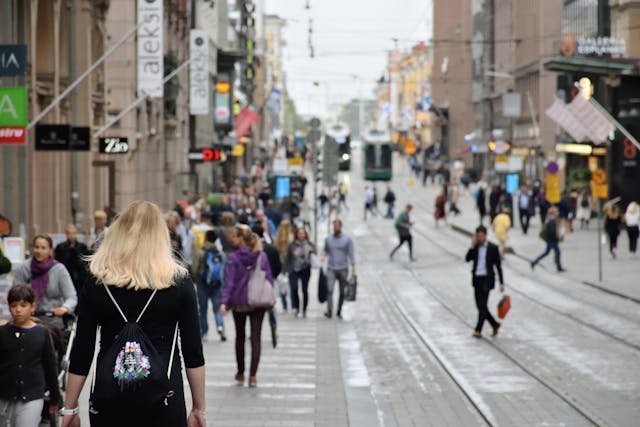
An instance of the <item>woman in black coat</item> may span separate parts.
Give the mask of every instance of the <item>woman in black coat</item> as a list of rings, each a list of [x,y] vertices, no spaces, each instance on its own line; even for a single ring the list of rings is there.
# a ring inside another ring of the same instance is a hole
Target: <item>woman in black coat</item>
[[[90,271],[93,276],[82,288],[78,310],[77,335],[72,348],[67,389],[63,411],[63,427],[79,425],[78,410],[78,399],[92,363],[96,337],[96,327],[100,326],[100,348],[98,356],[98,379],[105,384],[114,379],[99,375],[105,363],[113,367],[113,377],[117,372],[119,356],[113,361],[104,359],[127,321],[137,323],[158,352],[157,364],[149,368],[152,374],[155,368],[164,374],[169,370],[169,386],[172,393],[159,392],[166,397],[165,404],[148,408],[124,409],[121,404],[116,411],[108,409],[106,405],[122,403],[118,393],[98,403],[96,398],[90,408],[91,426],[165,426],[169,427],[190,426],[202,427],[206,426],[204,393],[205,373],[204,360],[199,330],[199,323],[195,288],[186,270],[172,256],[169,234],[159,208],[150,202],[138,201],[131,204],[123,214],[113,223],[100,246],[90,260]],[[178,335],[194,406],[187,417],[185,406],[179,349],[176,340]],[[127,353],[129,343],[121,351]],[[147,396],[140,395],[140,403]],[[147,388],[148,393],[158,392]],[[99,381],[95,381],[97,393]],[[154,356],[148,352],[149,360]]]

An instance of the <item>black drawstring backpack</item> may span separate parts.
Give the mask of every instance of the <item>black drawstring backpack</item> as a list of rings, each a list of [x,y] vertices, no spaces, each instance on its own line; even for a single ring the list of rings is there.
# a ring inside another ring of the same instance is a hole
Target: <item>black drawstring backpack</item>
[[[97,414],[101,411],[109,411],[114,410],[119,412],[151,410],[168,404],[168,399],[174,395],[170,382],[170,376],[175,350],[178,331],[178,321],[176,324],[172,344],[171,354],[168,365],[163,361],[154,345],[138,323],[158,290],[154,290],[135,322],[130,322],[124,314],[106,285],[106,291],[125,322],[124,326],[112,344],[97,360],[90,399],[90,413]]]

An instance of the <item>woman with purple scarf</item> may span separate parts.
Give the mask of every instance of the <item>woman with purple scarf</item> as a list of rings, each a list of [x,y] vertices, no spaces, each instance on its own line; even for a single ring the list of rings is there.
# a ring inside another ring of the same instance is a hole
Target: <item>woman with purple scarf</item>
[[[77,304],[77,295],[70,276],[63,264],[57,262],[53,257],[53,244],[51,238],[46,235],[36,235],[32,243],[32,257],[21,264],[14,271],[13,284],[30,284],[36,295],[37,311],[51,311],[54,315],[54,321],[50,322],[58,326],[62,326],[61,318],[64,314],[73,312]]]

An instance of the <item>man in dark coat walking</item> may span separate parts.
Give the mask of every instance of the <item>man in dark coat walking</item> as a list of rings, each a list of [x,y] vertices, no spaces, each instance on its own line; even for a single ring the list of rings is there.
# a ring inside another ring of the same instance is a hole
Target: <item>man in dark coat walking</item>
[[[472,242],[472,246],[468,251],[465,258],[466,262],[473,261],[472,274],[472,282],[475,292],[475,299],[479,314],[477,324],[472,337],[480,338],[483,325],[485,320],[489,321],[493,329],[493,336],[497,335],[500,324],[492,316],[487,306],[490,292],[494,287],[495,283],[495,276],[494,267],[498,273],[500,285],[500,291],[504,292],[503,272],[501,266],[501,262],[499,250],[497,246],[487,240],[487,229],[482,225],[477,227]]]
[[[410,261],[417,261],[413,256],[412,241],[412,237],[410,229],[413,223],[410,219],[410,213],[414,207],[410,204],[407,204],[404,211],[399,215],[395,222],[395,227],[398,233],[399,237],[399,243],[392,251],[389,256],[390,260],[392,260],[395,253],[406,241],[409,248]]]
[[[56,260],[64,265],[69,273],[76,291],[79,292],[80,288],[88,276],[88,267],[84,257],[90,253],[87,245],[77,240],[77,229],[75,225],[69,223],[65,230],[67,240],[57,245],[54,252]]]

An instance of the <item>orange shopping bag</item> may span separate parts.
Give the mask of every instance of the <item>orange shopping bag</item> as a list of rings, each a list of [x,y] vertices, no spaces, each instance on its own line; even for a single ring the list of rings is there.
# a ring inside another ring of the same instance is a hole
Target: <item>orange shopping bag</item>
[[[498,316],[500,319],[504,319],[506,315],[510,309],[511,308],[510,297],[508,294],[504,294],[501,299],[497,306]]]

